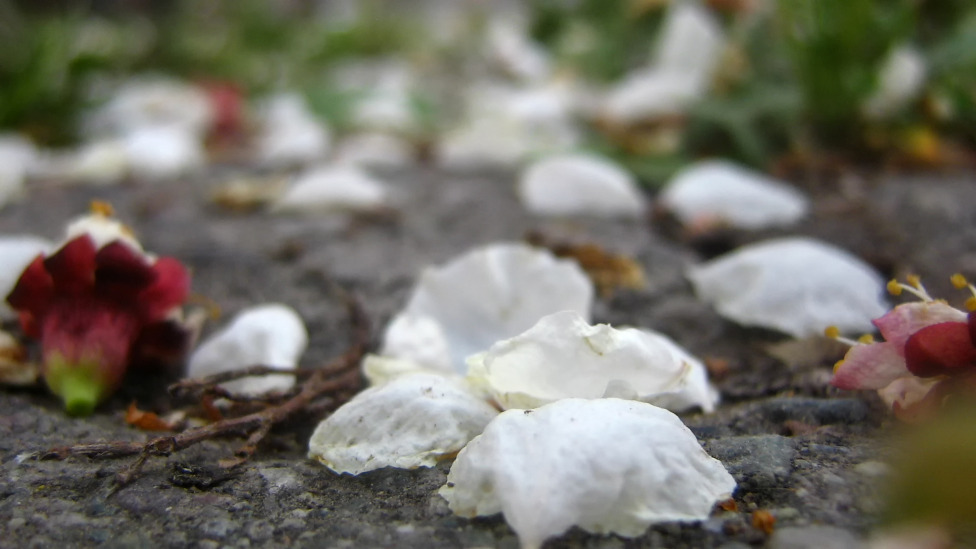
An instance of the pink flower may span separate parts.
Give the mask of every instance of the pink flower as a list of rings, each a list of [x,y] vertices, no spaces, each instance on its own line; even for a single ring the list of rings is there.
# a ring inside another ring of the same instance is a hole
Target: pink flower
[[[922,402],[929,393],[942,395],[950,393],[955,387],[968,387],[976,374],[976,314],[963,312],[929,296],[916,278],[910,277],[908,286],[892,281],[888,289],[895,294],[907,291],[919,297],[922,301],[899,305],[873,322],[883,337],[884,342],[873,342],[869,337],[856,342],[840,339],[852,345],[845,358],[836,365],[831,384],[842,389],[876,389],[895,410]],[[976,290],[959,274],[952,278],[954,285],[960,288],[968,287],[976,296]],[[967,305],[976,305],[976,298],[971,298]],[[836,335],[834,331],[828,329],[828,335]]]
[[[42,374],[50,390],[62,398],[70,415],[85,415],[118,388],[129,365],[151,356],[182,353],[188,338],[180,325],[167,317],[186,300],[189,289],[189,276],[183,265],[173,258],[164,257],[152,261],[128,244],[115,240],[98,249],[91,236],[83,234],[66,243],[59,251],[47,257],[39,256],[28,266],[7,298],[8,303],[19,312],[22,329],[28,336],[40,340],[42,355]]]

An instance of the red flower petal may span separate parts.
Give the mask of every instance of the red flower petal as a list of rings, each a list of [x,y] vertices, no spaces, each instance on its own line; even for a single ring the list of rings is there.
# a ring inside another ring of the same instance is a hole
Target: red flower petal
[[[976,346],[976,311],[968,313],[968,324],[970,339],[974,346]]]
[[[96,269],[95,274],[96,293],[109,299],[132,300],[138,298],[138,293],[155,281],[156,274],[148,260],[140,253],[124,242],[114,241],[102,247],[95,256]]]
[[[908,369],[915,375],[921,377],[931,377],[941,375],[950,375],[967,372],[969,368],[976,368],[976,349],[970,337],[970,328],[967,322],[946,322],[923,328],[909,338],[905,346],[905,356]]]
[[[830,382],[833,386],[846,390],[867,389],[881,389],[887,386],[897,379],[909,375],[905,362],[894,345],[886,342],[856,345],[847,352],[844,359],[836,370]]]
[[[929,301],[925,302],[915,302],[898,305],[881,317],[873,321],[874,325],[878,328],[885,341],[893,344],[900,354],[904,357],[904,347],[908,339],[914,334],[925,327],[946,322],[961,322],[965,321],[964,313],[940,301]]]
[[[88,292],[93,287],[95,278],[95,261],[96,249],[95,244],[89,235],[83,234],[66,243],[62,248],[53,255],[44,260],[44,266],[52,278],[56,289],[59,294],[77,295]]]
[[[51,276],[46,269],[43,255],[38,255],[23,272],[7,298],[7,302],[16,310],[35,316],[42,314],[49,304],[54,294],[54,283]]]
[[[190,280],[188,272],[178,260],[168,257],[160,257],[151,268],[155,274],[155,279],[150,286],[141,291],[138,298],[144,320],[151,322],[161,320],[175,307],[182,304],[189,294]]]

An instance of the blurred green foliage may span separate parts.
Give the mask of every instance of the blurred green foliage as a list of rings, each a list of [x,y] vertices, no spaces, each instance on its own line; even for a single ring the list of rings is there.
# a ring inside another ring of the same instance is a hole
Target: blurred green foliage
[[[591,132],[591,146],[617,157],[654,181],[692,158],[719,154],[761,167],[787,152],[830,149],[868,158],[897,142],[898,133],[923,128],[941,137],[976,147],[976,3],[969,0],[702,0],[712,8],[728,39],[719,77],[709,94],[685,113],[676,147],[651,153],[627,147],[599,132]],[[85,3],[44,3],[55,8],[25,12],[10,0],[0,0],[0,127],[26,132],[41,144],[60,144],[75,138],[75,118],[91,99],[90,89],[141,72],[161,72],[192,80],[228,80],[252,95],[278,90],[302,90],[314,110],[340,129],[345,128],[355,96],[334,87],[327,70],[342,59],[397,53],[424,59],[439,57],[441,70],[463,66],[458,57],[471,53],[470,43],[431,46],[429,23],[389,9],[388,0],[362,0],[357,19],[340,23],[315,15],[309,2],[278,3],[265,0],[178,0],[155,3],[150,11],[118,10],[95,15],[78,7]],[[558,66],[599,85],[612,83],[651,59],[668,2],[652,0],[534,0],[528,2],[531,34],[550,51]],[[929,62],[925,94],[895,116],[882,121],[867,121],[861,112],[865,101],[876,88],[880,67],[892,49],[907,42],[918,48]],[[426,136],[442,126],[440,100],[418,96],[414,102]],[[474,26],[463,38],[473,43],[477,34]]]

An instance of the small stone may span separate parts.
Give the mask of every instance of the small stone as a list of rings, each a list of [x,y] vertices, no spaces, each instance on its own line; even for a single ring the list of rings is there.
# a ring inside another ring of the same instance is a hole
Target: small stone
[[[9,529],[13,530],[21,527],[25,525],[27,521],[23,517],[11,518],[7,523]]]
[[[843,529],[827,526],[806,526],[804,527],[787,527],[776,530],[771,537],[768,545],[769,549],[859,549],[863,544],[851,533]]]
[[[709,453],[723,462],[742,487],[748,489],[769,489],[782,486],[792,474],[792,460],[795,452],[793,440],[777,435],[760,435],[732,437],[708,441],[705,446]]]

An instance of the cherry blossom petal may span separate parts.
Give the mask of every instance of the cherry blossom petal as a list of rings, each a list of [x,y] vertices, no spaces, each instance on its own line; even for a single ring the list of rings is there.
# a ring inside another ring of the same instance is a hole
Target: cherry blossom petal
[[[907,366],[911,373],[920,377],[929,377],[958,374],[970,368],[976,368],[976,350],[970,338],[968,324],[963,322],[946,322],[925,327],[914,334],[907,341],[904,349]]]
[[[44,260],[44,266],[52,278],[58,293],[69,294],[82,294],[91,289],[94,283],[96,247],[90,236],[82,235],[71,240],[53,255]]]
[[[965,313],[956,309],[941,301],[928,301],[924,302],[915,302],[898,305],[884,315],[874,320],[873,323],[887,342],[892,344],[900,355],[904,356],[904,348],[907,341],[914,333],[925,327],[944,322],[962,322],[966,320]]]
[[[900,377],[911,375],[905,364],[905,359],[901,356],[900,349],[888,342],[856,345],[850,349],[831,379],[831,384],[839,388],[848,390],[865,389],[881,389],[887,386]]]
[[[167,257],[160,257],[151,268],[155,275],[155,279],[151,285],[140,292],[139,301],[145,319],[149,321],[163,319],[171,309],[183,303],[189,294],[190,282],[190,277],[185,267],[175,258]]]

